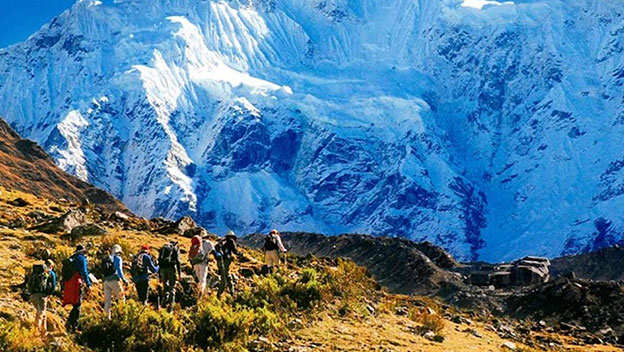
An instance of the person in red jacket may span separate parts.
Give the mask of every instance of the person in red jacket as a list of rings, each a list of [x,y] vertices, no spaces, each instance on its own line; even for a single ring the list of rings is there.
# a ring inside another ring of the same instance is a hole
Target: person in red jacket
[[[79,324],[81,305],[84,294],[90,291],[92,284],[89,275],[86,254],[86,250],[84,246],[80,244],[77,245],[75,253],[68,259],[68,265],[73,265],[73,274],[68,280],[65,278],[63,297],[63,305],[67,305],[69,304],[73,306],[66,324],[67,332],[75,332],[79,329]],[[83,292],[83,287],[85,288],[86,292]]]

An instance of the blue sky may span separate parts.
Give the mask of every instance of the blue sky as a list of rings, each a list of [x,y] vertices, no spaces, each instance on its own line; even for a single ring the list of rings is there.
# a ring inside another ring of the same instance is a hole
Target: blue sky
[[[77,0],[0,0],[0,48],[3,48],[11,44],[25,40],[29,36],[36,31],[43,25],[72,5]]]

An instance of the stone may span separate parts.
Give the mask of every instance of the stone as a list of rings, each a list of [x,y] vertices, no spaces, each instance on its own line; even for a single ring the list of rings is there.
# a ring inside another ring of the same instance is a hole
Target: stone
[[[441,335],[440,336],[439,334],[434,336],[432,341],[440,343],[443,343],[445,339],[445,337]]]
[[[407,316],[409,313],[409,311],[407,307],[403,306],[400,306],[395,309],[395,314],[399,316]]]
[[[49,210],[54,211],[52,212],[57,212],[61,213],[66,211],[62,208],[57,206],[49,206]]]
[[[24,207],[30,205],[30,203],[22,198],[19,197],[7,202],[9,204],[18,207]]]
[[[483,336],[476,330],[471,328],[467,328],[462,331],[465,333],[467,333],[474,336],[478,338],[483,338]]]
[[[101,236],[106,234],[107,230],[103,227],[98,224],[90,223],[86,223],[88,224],[79,225],[75,227],[71,230],[71,237],[75,238],[79,238],[85,236]]]
[[[515,351],[517,350],[517,347],[515,343],[508,341],[507,341],[503,343],[501,347],[508,350]]]
[[[121,212],[117,211],[118,212],[113,213],[113,218],[117,220],[125,221],[129,220],[129,216]]]
[[[182,235],[188,230],[193,229],[198,227],[194,220],[189,216],[184,216],[177,221],[173,223],[168,224],[158,229],[157,232],[163,234],[171,234],[176,233]]]
[[[42,221],[50,219],[51,217],[45,213],[41,211],[37,210],[33,210],[25,215],[32,219],[39,222]]]
[[[207,232],[204,228],[200,227],[193,227],[184,231],[183,236],[187,238],[191,238],[195,236],[197,236],[202,237],[208,234]]]
[[[82,210],[78,209],[72,209],[61,216],[38,225],[36,225],[29,229],[36,230],[42,232],[51,234],[56,233],[70,233],[73,228],[86,223],[86,214]]]

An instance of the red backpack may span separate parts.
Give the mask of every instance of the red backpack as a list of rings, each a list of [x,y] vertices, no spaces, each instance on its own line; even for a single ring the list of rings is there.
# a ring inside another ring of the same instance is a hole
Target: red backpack
[[[197,261],[198,258],[197,258],[201,248],[201,240],[198,236],[194,236],[191,241],[191,247],[189,253],[189,258],[192,264],[195,264],[202,261],[202,260]]]

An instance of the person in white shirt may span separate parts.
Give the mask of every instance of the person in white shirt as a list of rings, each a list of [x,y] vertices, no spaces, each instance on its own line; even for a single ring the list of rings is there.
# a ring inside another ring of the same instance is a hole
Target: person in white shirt
[[[194,236],[191,241],[191,249],[189,252],[189,258],[194,270],[199,286],[200,295],[204,295],[206,291],[206,287],[208,271],[208,265],[210,254],[213,254],[215,249],[214,244],[208,239],[208,235],[206,233],[201,239],[200,236]]]
[[[287,251],[284,246],[279,235],[279,233],[275,228],[266,236],[264,245],[265,257],[265,263],[270,271],[272,271],[274,267],[280,265],[280,260],[279,253],[284,253]]]

